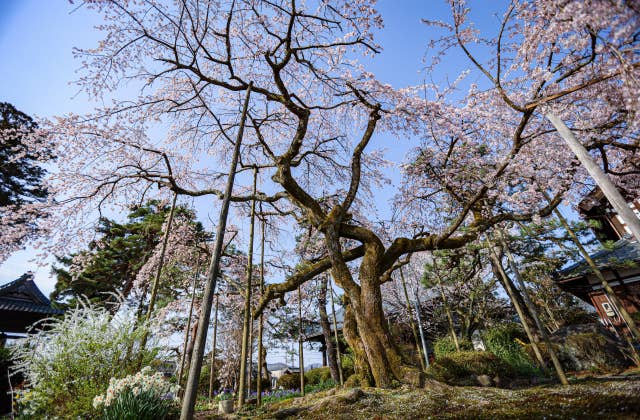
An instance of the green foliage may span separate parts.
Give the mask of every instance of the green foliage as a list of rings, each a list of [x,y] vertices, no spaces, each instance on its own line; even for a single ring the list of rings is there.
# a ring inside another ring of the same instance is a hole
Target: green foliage
[[[282,375],[277,382],[277,387],[287,390],[300,389],[300,375],[297,373],[290,373]]]
[[[319,367],[321,368],[312,369],[306,372],[305,373],[305,384],[312,385],[318,385],[322,383],[326,382],[331,379],[331,375],[329,367]]]
[[[333,388],[337,385],[333,380],[334,379],[329,378],[329,379],[323,381],[315,384],[306,384],[305,387],[305,393],[308,394],[322,391]]]
[[[127,390],[119,395],[112,404],[105,408],[102,418],[105,420],[161,420],[166,418],[171,408],[171,401],[163,399],[154,392],[150,391],[142,392],[135,396],[132,390]]]
[[[347,378],[355,373],[355,367],[354,356],[351,348],[348,348],[346,354],[341,354],[341,358],[340,362],[343,373],[343,378]]]
[[[525,332],[519,324],[511,323],[496,325],[483,333],[483,339],[487,349],[510,365],[516,371],[521,374],[527,376],[535,375],[538,371],[534,365],[533,361],[526,352],[522,344],[526,338]]]
[[[37,163],[51,159],[50,151],[46,147],[43,139],[35,138],[25,142],[25,138],[37,129],[37,125],[32,118],[18,110],[12,104],[0,102],[0,160],[0,207],[14,205],[19,207],[27,202],[42,201],[47,197],[48,192],[42,184],[42,179],[47,172]]]
[[[25,376],[26,386],[17,396],[20,411],[25,415],[42,418],[51,414],[66,418],[88,418],[96,414],[92,404],[95,396],[105,392],[112,377],[119,377],[136,372],[140,363],[144,366],[151,364],[160,352],[151,339],[144,350],[139,347],[140,339],[147,329],[145,324],[136,326],[134,314],[122,313],[115,319],[103,308],[87,304],[68,310],[63,318],[49,320],[44,330],[23,340],[14,350],[17,370]]]
[[[171,207],[167,205],[162,206],[159,201],[151,201],[142,206],[133,206],[124,224],[102,217],[96,230],[101,238],[89,244],[89,249],[76,254],[59,258],[60,267],[54,267],[53,271],[58,279],[51,297],[61,307],[74,306],[78,298],[82,296],[95,303],[103,303],[110,299],[111,294],[116,293],[128,296],[138,272],[152,254],[162,237],[162,228]],[[176,212],[187,216],[194,224],[203,237],[206,236],[199,222],[195,222],[195,214],[187,209],[178,207]],[[81,271],[77,273],[70,272],[75,259],[84,261]],[[160,290],[158,301],[161,307],[166,290]],[[168,266],[167,271],[172,269]]]
[[[477,376],[482,375],[486,375],[492,378],[498,377],[501,382],[518,377],[518,373],[507,363],[492,353],[488,352],[462,351],[464,352],[455,352],[435,360],[428,369],[428,373],[435,379],[451,385],[468,386],[478,384]]]
[[[457,351],[453,339],[449,334],[434,341],[433,348],[436,359],[446,356]],[[458,340],[461,351],[468,351],[473,350],[473,344],[468,340],[459,338]]]

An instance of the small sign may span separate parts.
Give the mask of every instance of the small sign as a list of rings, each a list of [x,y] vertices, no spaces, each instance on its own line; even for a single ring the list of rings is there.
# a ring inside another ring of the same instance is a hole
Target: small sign
[[[616,317],[616,313],[613,308],[611,304],[608,302],[603,302],[602,305],[602,307],[608,317]]]

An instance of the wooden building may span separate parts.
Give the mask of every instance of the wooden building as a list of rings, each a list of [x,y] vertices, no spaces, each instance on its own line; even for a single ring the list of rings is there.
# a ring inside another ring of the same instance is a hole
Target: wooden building
[[[593,230],[600,242],[615,241],[613,247],[608,247],[593,254],[592,258],[628,312],[640,321],[640,243],[635,239],[621,218],[617,215],[600,190],[596,188],[587,195],[578,206],[581,216],[587,220],[594,220],[599,223]],[[586,261],[582,260],[558,272],[556,282],[561,289],[571,293],[594,307],[603,324],[615,332],[628,332],[625,322],[605,293],[602,285],[592,272]],[[622,190],[631,207],[640,218],[640,200],[631,197],[628,191]]]
[[[7,334],[25,334],[32,325],[38,321],[48,317],[62,314],[63,311],[52,307],[50,301],[39,289],[33,280],[34,276],[30,271],[17,279],[4,285],[0,285],[0,336],[4,339],[14,337]]]

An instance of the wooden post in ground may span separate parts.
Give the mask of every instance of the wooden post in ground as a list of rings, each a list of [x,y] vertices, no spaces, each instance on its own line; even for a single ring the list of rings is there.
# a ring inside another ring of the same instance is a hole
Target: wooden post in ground
[[[187,324],[186,324],[183,343],[183,348],[181,362],[178,375],[178,383],[181,387],[185,363],[189,336],[189,331],[191,327],[191,324],[196,293],[197,279],[200,273],[200,268],[198,264],[196,271],[193,281],[192,288],[192,293]]]
[[[209,399],[213,399],[213,390],[215,375],[215,361],[217,341],[218,314],[219,302],[219,293],[215,293],[215,298],[214,320],[213,337],[213,343],[211,353],[210,369],[209,388]]]
[[[537,311],[530,298],[528,291],[519,271],[515,265],[515,261],[505,240],[501,231],[499,229],[498,232],[501,244],[505,251],[510,268],[513,273],[520,288],[527,307],[536,324],[539,331],[547,347],[548,352],[551,359],[557,375],[560,381],[564,385],[568,385],[568,381],[565,374],[564,370],[561,365],[545,328],[538,316]]]
[[[263,329],[264,327],[263,312],[262,310],[259,317],[258,334],[258,369],[257,390],[256,388],[257,396],[257,406],[260,406],[262,402],[261,393],[262,395],[262,384],[263,366],[264,362],[263,357]],[[261,246],[260,269],[260,290],[261,298],[264,293],[264,265],[265,243],[265,224],[264,215],[261,216]],[[262,215],[262,206],[259,211]]]
[[[244,103],[228,176],[217,228],[216,240],[210,266],[208,272],[208,276],[204,291],[198,331],[194,348],[193,361],[190,366],[188,379],[186,384],[184,397],[182,402],[180,420],[191,420],[194,414],[198,385],[206,341],[206,334],[208,329],[211,313],[212,299],[215,292],[216,284],[220,271],[220,260],[222,255],[227,219],[240,151],[240,147],[245,126],[252,83],[248,85]]]
[[[400,267],[399,272],[402,286],[405,298],[407,311],[408,313],[410,325],[411,326],[418,355],[422,369],[425,370],[427,366],[425,364],[425,360],[423,357],[422,351],[419,344],[419,339],[417,329],[414,321],[414,317],[413,310],[408,293],[406,283],[403,272],[402,267]]]
[[[302,312],[302,301],[301,288],[302,287],[298,286],[298,330],[299,352],[298,351],[299,358],[300,380],[300,392],[303,397],[305,393],[304,386],[305,388],[304,367],[304,362],[303,339],[303,335]]]
[[[331,300],[333,322],[335,339],[336,343],[336,354],[338,365],[340,383],[341,387],[344,383],[344,380],[342,366],[341,362],[340,345],[339,341],[337,323],[335,306],[334,297],[334,293],[331,278],[329,278],[329,288]]]
[[[492,263],[502,278],[502,284],[510,299],[516,311],[534,352],[534,354],[541,368],[547,367],[538,344],[538,340],[535,334],[531,331],[531,327],[527,321],[527,318],[524,313],[525,307],[523,309],[515,295],[516,291],[512,287],[511,283],[505,272],[499,257],[496,253],[492,243],[487,238],[487,245],[489,249],[490,257]]]
[[[251,349],[251,336],[252,326],[251,309],[252,287],[253,263],[253,251],[255,227],[255,213],[256,201],[254,197],[251,206],[249,243],[246,276],[247,284],[246,282],[245,294],[242,343],[241,351],[240,370],[238,393],[238,407],[242,408],[245,402],[248,393],[247,390],[250,389],[250,377],[247,384],[247,374],[251,371],[247,367],[247,359],[250,359]],[[257,177],[258,171],[256,166],[253,172],[253,194],[255,198],[257,190]]]

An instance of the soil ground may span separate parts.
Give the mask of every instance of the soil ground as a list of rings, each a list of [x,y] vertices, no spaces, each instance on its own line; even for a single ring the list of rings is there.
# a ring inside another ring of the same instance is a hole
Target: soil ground
[[[640,375],[611,377],[574,379],[570,386],[547,385],[515,390],[475,387],[454,387],[432,382],[424,389],[402,388],[387,390],[373,388],[353,389],[335,389],[270,404],[261,409],[255,409],[224,417],[217,416],[214,411],[198,412],[197,419],[238,419],[242,418],[263,419],[364,419],[368,420],[399,419],[533,419],[640,419]]]

